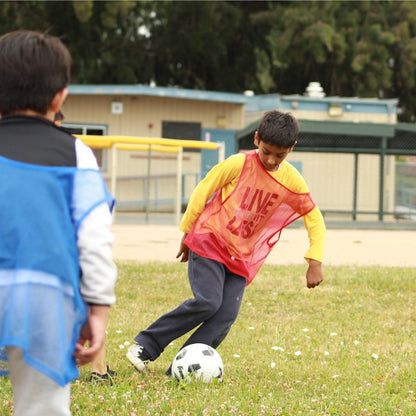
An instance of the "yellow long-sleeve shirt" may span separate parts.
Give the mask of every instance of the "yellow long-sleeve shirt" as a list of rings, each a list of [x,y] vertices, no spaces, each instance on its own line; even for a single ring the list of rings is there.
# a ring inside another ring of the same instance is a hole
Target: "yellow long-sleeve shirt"
[[[187,233],[190,231],[210,198],[217,190],[222,189],[222,198],[223,200],[230,194],[237,184],[245,161],[245,155],[242,153],[231,156],[211,169],[206,176],[195,188],[191,196],[186,210],[180,224],[180,231]],[[326,229],[324,221],[318,206],[315,206],[315,208],[303,217],[304,225],[307,230],[309,239],[309,248],[305,255],[305,259],[313,259],[322,262],[323,258],[324,245],[324,241]],[[269,172],[277,181],[292,191],[299,193],[305,193],[309,192],[307,185],[300,173],[290,164],[284,160],[276,172]]]

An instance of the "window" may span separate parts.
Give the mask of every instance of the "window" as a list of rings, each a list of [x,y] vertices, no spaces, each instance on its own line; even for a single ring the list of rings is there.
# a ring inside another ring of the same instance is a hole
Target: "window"
[[[162,121],[162,137],[166,138],[186,140],[201,140],[201,123],[197,122],[184,122],[166,121]],[[201,151],[198,149],[184,149],[184,151],[194,151],[192,152]]]
[[[64,122],[61,127],[63,127],[72,134],[85,135],[107,135],[107,126],[103,125],[89,125],[69,123]],[[107,149],[92,149],[95,156],[97,160],[99,166],[102,171],[107,171]]]

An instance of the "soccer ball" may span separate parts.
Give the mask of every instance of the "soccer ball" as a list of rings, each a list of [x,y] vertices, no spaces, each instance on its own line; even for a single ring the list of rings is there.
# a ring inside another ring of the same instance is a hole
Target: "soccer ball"
[[[172,365],[172,376],[176,381],[184,380],[188,383],[194,381],[201,381],[204,383],[209,383],[215,380],[221,382],[223,378],[224,369],[222,360],[218,352],[213,348],[205,344],[200,343],[196,343],[183,347],[177,354],[173,360]]]

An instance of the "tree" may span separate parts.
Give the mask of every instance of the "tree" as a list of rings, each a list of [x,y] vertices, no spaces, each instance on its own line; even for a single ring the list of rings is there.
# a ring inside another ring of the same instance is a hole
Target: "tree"
[[[284,93],[298,93],[304,90],[310,81],[320,81],[326,92],[331,95],[340,95],[349,87],[345,84],[351,79],[351,69],[345,65],[351,55],[350,47],[355,43],[360,23],[359,16],[361,15],[346,2],[279,2],[274,5],[268,17],[272,28],[268,37],[273,67],[273,74],[278,90]],[[363,7],[363,3],[359,3],[358,7]]]
[[[88,1],[0,1],[0,33],[18,29],[33,29],[46,31],[61,38],[68,46],[74,58],[73,77],[72,82],[86,84],[130,84],[155,82],[159,85],[219,91],[241,92],[249,88],[259,94],[266,93],[301,94],[310,81],[319,81],[328,95],[392,98],[399,98],[402,111],[401,120],[413,120],[416,110],[416,2],[404,1],[191,1]]]
[[[277,90],[286,94],[302,92],[310,81],[319,81],[328,95],[392,98],[399,98],[404,112],[401,118],[408,121],[416,111],[414,95],[416,63],[415,19],[416,3],[401,1],[324,2],[310,1],[306,2],[274,2],[270,10],[264,17],[272,28],[268,37],[272,68],[272,74]]]
[[[41,1],[37,2],[29,1],[8,1],[0,3],[0,21],[1,33],[19,29],[37,30],[46,31],[61,38],[68,46],[74,59],[73,76],[72,82],[97,84],[102,83],[126,83],[149,82],[153,75],[149,41],[148,37],[139,30],[145,24],[152,7],[150,1],[135,2],[131,1],[57,1],[53,2]]]
[[[393,31],[396,37],[396,42],[393,44],[391,61],[393,73],[393,87],[391,92],[391,96],[399,98],[402,112],[400,119],[403,121],[415,121],[416,107],[416,3],[412,2],[401,2],[398,8],[394,8],[391,12],[394,17],[395,22],[393,26]]]
[[[203,1],[195,2],[169,1],[167,2],[156,2],[156,13],[159,23],[153,27],[151,34],[155,57],[155,78],[157,83],[161,85],[177,85],[190,88],[240,92],[248,88],[258,88],[258,83],[254,75],[256,62],[255,45],[263,40],[265,35],[250,23],[250,11],[267,6],[266,2]]]

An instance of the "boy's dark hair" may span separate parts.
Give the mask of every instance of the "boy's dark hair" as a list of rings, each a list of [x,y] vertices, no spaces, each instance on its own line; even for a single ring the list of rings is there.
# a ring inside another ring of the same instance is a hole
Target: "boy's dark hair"
[[[259,140],[269,144],[284,148],[290,148],[295,144],[299,131],[299,125],[294,116],[289,113],[285,113],[273,110],[265,113],[259,124],[257,131],[258,137]]]
[[[3,116],[24,110],[31,110],[41,114],[45,114],[56,93],[66,87],[69,83],[72,58],[66,46],[56,37],[38,32],[21,30],[10,32],[0,37],[0,114]]]

